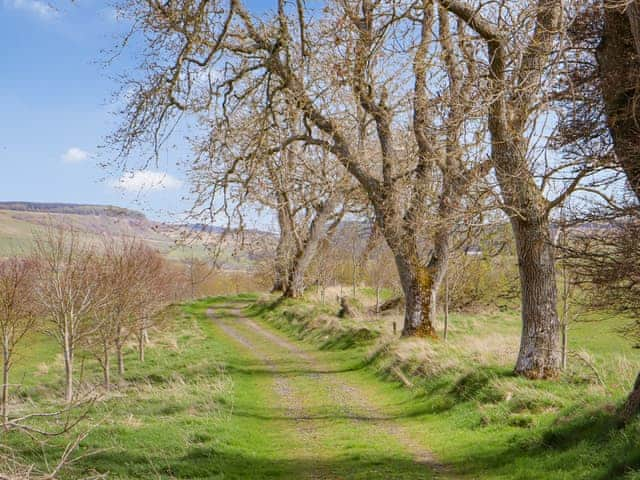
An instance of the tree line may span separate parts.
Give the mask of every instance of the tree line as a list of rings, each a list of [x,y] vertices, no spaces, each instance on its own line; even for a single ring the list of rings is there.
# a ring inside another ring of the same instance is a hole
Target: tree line
[[[143,44],[143,61],[122,84],[127,100],[121,113],[122,124],[110,139],[124,163],[133,152],[151,147],[153,153],[186,128],[195,153],[186,166],[193,184],[194,212],[241,228],[257,206],[272,211],[280,229],[273,285],[288,298],[302,295],[308,268],[344,219],[367,219],[391,252],[403,292],[405,307],[403,335],[438,336],[434,326],[437,298],[452,254],[487,225],[507,219],[515,247],[521,296],[522,334],[515,372],[529,378],[555,378],[562,368],[554,228],[567,201],[579,206],[574,219],[615,221],[624,228],[637,222],[639,169],[636,113],[640,51],[639,6],[635,0],[540,0],[483,2],[472,0],[328,0],[317,4],[280,0],[262,11],[250,11],[242,0],[135,0],[121,5],[121,14],[132,22],[129,36]],[[581,251],[583,281],[618,286],[622,279],[603,279],[595,275],[608,247],[601,244]]]
[[[111,387],[111,358],[116,356],[118,376],[122,377],[125,372],[124,349],[131,340],[136,339],[139,361],[143,361],[150,328],[159,328],[159,313],[182,295],[186,285],[181,284],[179,272],[156,251],[140,240],[133,238],[106,238],[101,241],[87,241],[71,228],[52,226],[34,236],[34,250],[31,254],[10,257],[0,261],[0,336],[2,343],[2,384],[1,409],[4,429],[23,428],[23,425],[14,425],[9,411],[10,372],[17,354],[36,334],[46,334],[55,340],[62,355],[64,369],[63,381],[65,402],[71,406],[82,394],[76,391],[75,365],[78,354],[95,358],[103,373],[103,389],[108,392]]]

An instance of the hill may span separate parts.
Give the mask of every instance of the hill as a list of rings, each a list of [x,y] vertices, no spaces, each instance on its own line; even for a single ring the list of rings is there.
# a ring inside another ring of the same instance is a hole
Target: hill
[[[31,212],[58,213],[84,215],[93,215],[115,217],[128,217],[146,220],[145,215],[136,211],[120,207],[108,205],[98,205],[65,203],[50,203],[28,202],[0,202],[0,210],[20,211]]]
[[[200,258],[208,257],[207,246],[212,246],[223,240],[222,252],[219,258],[223,268],[232,269],[246,269],[266,254],[272,242],[272,235],[256,231],[249,233],[251,249],[245,247],[238,249],[230,239],[221,240],[221,231],[217,227],[204,231],[201,225],[194,229],[187,225],[173,225],[149,220],[143,213],[121,207],[96,205],[52,203],[16,202],[0,202],[0,257],[27,252],[33,247],[33,235],[42,231],[50,225],[66,225],[75,229],[84,237],[90,240],[98,240],[104,236],[140,238],[169,258],[178,260],[193,256]]]

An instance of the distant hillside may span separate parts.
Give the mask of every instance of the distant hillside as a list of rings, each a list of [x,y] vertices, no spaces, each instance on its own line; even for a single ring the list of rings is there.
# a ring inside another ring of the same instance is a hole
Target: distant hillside
[[[120,217],[124,216],[141,220],[146,220],[145,215],[139,212],[120,207],[113,206],[91,205],[67,203],[47,203],[25,202],[4,202],[0,201],[0,210],[20,211],[84,215],[102,215],[112,217]]]
[[[140,238],[169,258],[179,260],[194,256],[200,258],[209,257],[207,245],[214,245],[220,238],[220,231],[217,227],[205,228],[202,224],[196,227],[165,224],[149,221],[143,213],[119,207],[76,204],[20,202],[0,202],[0,257],[28,251],[33,247],[33,235],[52,225],[65,225],[71,227],[89,240],[101,241],[105,237],[133,237]],[[262,232],[252,232],[246,246],[239,248],[233,244],[233,238],[225,239],[219,261],[224,268],[233,269],[244,269],[268,255],[274,242],[273,236]]]

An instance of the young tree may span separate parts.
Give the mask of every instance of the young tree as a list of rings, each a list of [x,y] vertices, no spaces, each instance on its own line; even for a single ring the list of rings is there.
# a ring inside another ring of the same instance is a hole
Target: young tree
[[[67,403],[72,402],[74,393],[73,384],[73,370],[75,354],[81,343],[89,337],[95,328],[90,320],[92,309],[100,305],[105,299],[101,297],[99,271],[95,267],[97,256],[94,248],[81,238],[77,232],[69,228],[49,226],[44,233],[35,236],[35,258],[37,280],[34,290],[35,301],[46,317],[50,327],[45,330],[62,346],[65,376],[64,396]]]
[[[188,256],[183,260],[189,284],[191,298],[195,299],[200,294],[199,289],[213,274],[216,268],[215,262],[208,260],[208,259],[197,256],[192,247],[190,247]]]
[[[123,376],[125,372],[124,348],[128,339],[135,335],[140,335],[140,339],[144,340],[144,330],[148,329],[147,320],[150,312],[154,312],[158,305],[162,305],[166,296],[163,283],[168,278],[162,273],[163,261],[159,254],[140,240],[135,238],[124,238],[105,242],[105,260],[109,274],[106,278],[110,286],[110,293],[106,320],[113,333],[113,343],[115,350],[119,375]],[[139,350],[142,358],[144,350]]]
[[[35,323],[36,315],[33,292],[34,284],[34,261],[12,257],[0,262],[0,332],[2,344],[2,381],[1,410],[2,420],[4,428],[8,429],[8,407],[10,380],[10,372],[16,347],[26,334],[32,331]]]

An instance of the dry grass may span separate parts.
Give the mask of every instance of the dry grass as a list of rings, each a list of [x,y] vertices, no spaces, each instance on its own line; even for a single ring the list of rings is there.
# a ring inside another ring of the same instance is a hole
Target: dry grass
[[[485,365],[493,365],[506,366],[513,365],[517,357],[519,337],[514,335],[495,333],[481,336],[465,335],[460,337],[456,343],[456,347],[459,351],[464,352],[475,362]]]

